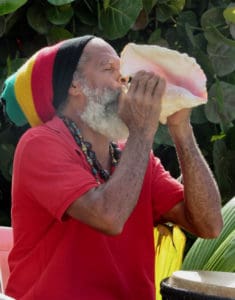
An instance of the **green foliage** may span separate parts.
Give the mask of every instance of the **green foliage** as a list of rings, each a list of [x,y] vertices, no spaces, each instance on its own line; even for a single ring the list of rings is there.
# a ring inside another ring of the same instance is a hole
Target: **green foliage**
[[[223,13],[225,19],[229,24],[229,22],[234,23],[235,23],[235,4],[233,4],[233,5],[226,8]]]
[[[62,5],[64,6],[55,7],[57,6],[49,7],[50,8],[46,11],[46,15],[49,22],[55,25],[66,25],[71,19],[73,15],[73,10],[71,6],[69,5]]]
[[[27,13],[27,19],[28,23],[30,26],[32,28],[40,34],[47,34],[50,28],[50,25],[47,19],[47,17],[46,12],[41,8],[43,8],[41,4],[36,2],[28,8]]]
[[[198,238],[191,247],[184,259],[182,266],[182,270],[207,270],[214,271],[235,272],[235,220],[234,216],[235,212],[235,197],[230,200],[224,206],[222,210],[224,225],[223,229],[220,235],[216,239],[208,240]]]
[[[93,34],[105,38],[119,53],[127,42],[162,45],[186,53],[195,58],[205,72],[208,80],[207,84],[209,99],[206,105],[193,109],[191,120],[198,143],[218,182],[224,203],[235,194],[235,172],[233,167],[235,162],[235,73],[235,41],[234,4],[227,0],[207,0],[203,1],[181,0],[79,0],[75,1],[67,0],[23,0],[0,0],[0,86],[6,77],[15,71],[24,60],[40,48],[64,39],[85,34]],[[154,141],[154,152],[167,158],[166,166],[173,175],[178,176],[179,172],[173,144],[166,127],[161,125]],[[9,131],[9,124],[4,116],[0,113],[0,144],[1,154],[0,173],[10,181],[11,177],[12,158],[19,134],[12,143],[7,141],[5,132]],[[22,128],[14,128],[14,131],[23,132]]]
[[[22,6],[28,1],[26,0],[1,0],[0,3],[0,15],[3,15],[14,12],[15,11]]]
[[[123,37],[129,30],[132,25],[134,24],[136,19],[140,12],[143,7],[142,4],[142,0],[135,0],[135,6],[131,1],[127,0],[118,1],[116,0],[111,0],[108,5],[104,9],[100,9],[99,19],[100,27],[104,32],[104,37],[111,39],[115,39]]]
[[[53,5],[58,6],[70,3],[76,0],[49,0],[47,1]]]

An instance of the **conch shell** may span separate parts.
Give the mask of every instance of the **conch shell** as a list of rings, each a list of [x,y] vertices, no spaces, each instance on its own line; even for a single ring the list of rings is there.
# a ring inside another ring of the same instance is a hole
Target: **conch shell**
[[[133,43],[129,43],[124,48],[120,56],[121,60],[120,70],[123,77],[131,77],[140,70],[151,71],[166,79],[166,90],[163,96],[162,103],[162,110],[160,116],[160,122],[165,125],[167,121],[167,117],[181,109],[193,107],[203,104],[207,102],[206,76],[201,68],[193,57],[189,57],[187,54],[178,52],[178,51],[154,45],[138,45]]]

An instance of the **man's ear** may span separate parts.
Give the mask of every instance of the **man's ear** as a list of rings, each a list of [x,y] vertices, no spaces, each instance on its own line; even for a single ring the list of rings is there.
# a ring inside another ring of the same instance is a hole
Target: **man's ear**
[[[80,84],[76,81],[72,81],[72,82],[68,91],[68,94],[72,96],[76,96],[82,93]]]

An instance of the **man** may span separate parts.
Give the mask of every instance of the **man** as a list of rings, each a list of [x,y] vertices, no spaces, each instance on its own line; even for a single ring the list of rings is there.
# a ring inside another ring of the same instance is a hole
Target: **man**
[[[79,299],[83,300],[146,299],[155,299],[154,290],[154,259],[153,228],[155,224],[169,221],[177,224],[194,234],[206,238],[214,238],[220,233],[222,226],[219,192],[211,173],[196,144],[190,122],[190,110],[186,109],[178,112],[168,118],[168,127],[176,147],[183,176],[184,188],[164,170],[159,160],[150,153],[154,137],[157,130],[162,97],[165,86],[165,80],[153,74],[142,71],[133,77],[127,93],[121,92],[126,84],[119,71],[119,58],[113,48],[103,40],[92,36],[84,36],[40,51],[15,75],[15,96],[25,115],[32,125],[36,125],[42,121],[46,123],[28,130],[20,140],[15,154],[12,193],[12,223],[14,231],[14,246],[9,258],[11,273],[6,292],[17,299]],[[26,87],[23,93],[21,88],[23,83]],[[125,143],[116,143],[120,140],[126,139]],[[47,88],[53,81],[53,88]]]

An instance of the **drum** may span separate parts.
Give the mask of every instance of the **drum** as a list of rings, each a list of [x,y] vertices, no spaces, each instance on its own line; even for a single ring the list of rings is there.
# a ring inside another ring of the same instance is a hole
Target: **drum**
[[[173,273],[171,277],[165,279],[161,282],[161,286],[160,291],[162,296],[162,300],[228,300],[235,299],[235,273],[225,272],[203,271],[177,271]]]

